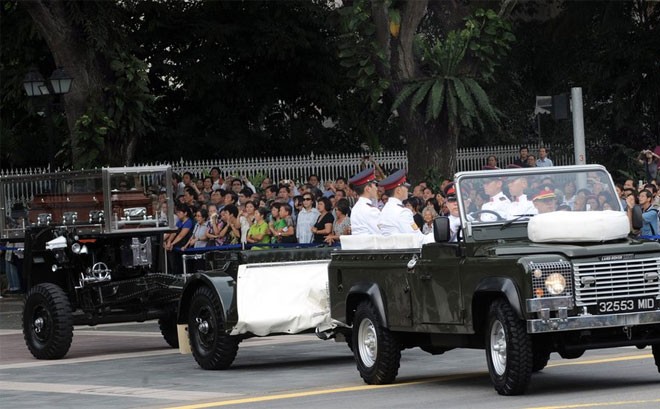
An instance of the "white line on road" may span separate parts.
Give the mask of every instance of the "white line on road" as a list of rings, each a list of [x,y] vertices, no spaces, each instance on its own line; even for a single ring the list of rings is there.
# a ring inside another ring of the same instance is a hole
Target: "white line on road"
[[[137,398],[158,399],[181,401],[193,401],[219,399],[240,395],[241,394],[231,393],[192,391],[187,391],[167,389],[138,388],[115,386],[90,385],[50,383],[30,382],[22,382],[0,381],[0,390],[33,392],[38,391],[41,393],[62,393],[71,394],[111,396]]]

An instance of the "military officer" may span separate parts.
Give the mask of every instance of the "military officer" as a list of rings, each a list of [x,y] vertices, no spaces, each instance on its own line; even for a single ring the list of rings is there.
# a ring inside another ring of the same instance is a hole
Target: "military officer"
[[[446,199],[446,204],[449,211],[448,217],[451,234],[450,242],[454,242],[458,241],[458,236],[461,224],[459,213],[458,199],[456,193],[455,184],[452,182],[446,186],[444,191]]]
[[[399,170],[380,182],[380,186],[384,189],[389,198],[380,215],[378,225],[382,234],[386,236],[401,233],[417,233],[422,234],[414,220],[412,211],[404,206],[402,201],[408,198],[408,191],[409,185],[406,180],[406,172],[403,170]]]
[[[484,192],[490,197],[489,202],[483,203],[481,210],[487,210],[495,212],[502,218],[506,218],[509,212],[509,207],[511,202],[507,196],[503,194],[502,189],[503,181],[501,177],[490,177],[485,179],[483,184]],[[498,220],[496,215],[489,213],[484,213],[480,215],[480,220],[485,222]]]
[[[351,234],[355,235],[372,234],[381,234],[378,224],[380,210],[376,207],[375,203],[377,199],[378,190],[376,185],[374,168],[369,168],[360,172],[349,179],[350,188],[354,190],[360,197],[353,207],[351,211],[350,221],[351,225]]]
[[[513,219],[519,216],[527,214],[528,215],[534,215],[538,213],[537,210],[524,192],[528,187],[528,181],[526,176],[522,175],[508,176],[507,184],[511,198],[511,203],[509,207],[508,215],[504,216],[509,219]]]
[[[534,205],[538,211],[539,214],[547,213],[556,211],[557,204],[556,201],[556,196],[553,189],[549,186],[544,186],[539,192],[534,195],[532,200]]]

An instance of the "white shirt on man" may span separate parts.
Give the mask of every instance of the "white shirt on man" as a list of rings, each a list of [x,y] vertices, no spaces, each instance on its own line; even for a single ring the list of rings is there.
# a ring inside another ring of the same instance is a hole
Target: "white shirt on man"
[[[360,197],[351,210],[350,220],[351,226],[351,235],[372,234],[382,234],[378,226],[379,217],[381,212],[368,198]]]

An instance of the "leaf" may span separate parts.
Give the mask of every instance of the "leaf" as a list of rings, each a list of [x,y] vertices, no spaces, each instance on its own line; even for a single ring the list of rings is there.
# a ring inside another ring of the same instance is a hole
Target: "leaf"
[[[427,122],[432,119],[437,119],[442,109],[444,101],[444,92],[445,84],[444,79],[437,79],[434,84],[431,90],[430,99],[427,105],[426,123]]]
[[[410,105],[411,110],[415,110],[420,103],[425,99],[434,82],[433,80],[428,80],[425,82],[423,82],[416,92],[411,101],[411,107]]]
[[[406,85],[398,95],[392,105],[390,111],[394,111],[400,106],[402,102],[406,100],[420,85],[419,83],[412,83],[407,85]]]
[[[486,114],[487,119],[494,123],[498,123],[498,116],[493,107],[486,93],[480,85],[473,79],[467,78],[465,81],[465,85],[469,91],[471,93],[478,108],[478,110]]]

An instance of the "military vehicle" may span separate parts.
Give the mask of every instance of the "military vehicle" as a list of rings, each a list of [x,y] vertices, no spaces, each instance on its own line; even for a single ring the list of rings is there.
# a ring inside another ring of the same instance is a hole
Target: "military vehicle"
[[[351,342],[360,377],[368,384],[393,383],[398,373],[402,349],[417,347],[432,354],[442,354],[455,348],[484,348],[491,380],[496,391],[503,395],[516,395],[526,392],[533,373],[545,367],[552,351],[567,359],[579,358],[586,350],[624,346],[651,347],[656,365],[660,366],[660,243],[629,238],[630,226],[626,213],[622,211],[611,177],[603,167],[596,165],[495,170],[458,173],[455,179],[460,219],[457,242],[451,242],[450,222],[446,216],[436,219],[434,225],[435,243],[424,244],[421,248],[401,243],[409,238],[366,236],[342,237],[342,249],[333,253],[329,268],[331,316],[338,332]],[[544,206],[534,201],[531,193],[524,197],[511,198],[516,183],[544,201]],[[527,199],[527,211],[508,212],[503,204]],[[502,202],[496,211],[483,196],[484,192]]]

